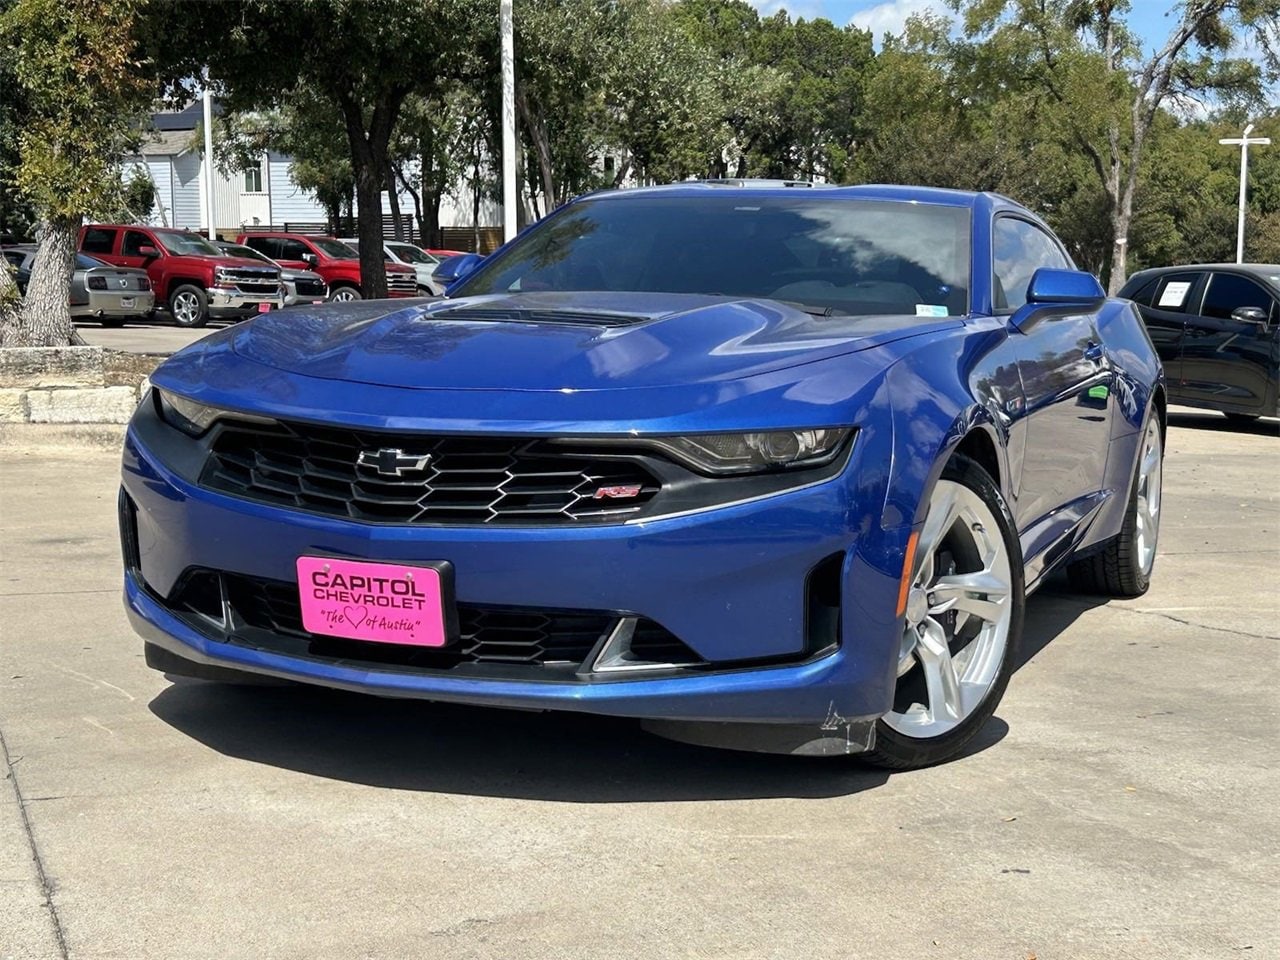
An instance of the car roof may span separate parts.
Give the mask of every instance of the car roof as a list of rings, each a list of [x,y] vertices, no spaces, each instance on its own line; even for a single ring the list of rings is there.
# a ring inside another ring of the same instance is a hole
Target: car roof
[[[1191,270],[1203,270],[1234,271],[1269,276],[1273,276],[1280,272],[1280,264],[1254,263],[1231,263],[1222,262],[1216,263],[1187,264],[1145,268],[1132,275],[1136,276],[1140,274],[1152,275],[1168,272],[1179,272]]]
[[[685,196],[693,194],[722,194],[758,197],[762,195],[793,198],[819,193],[823,199],[851,199],[901,201],[972,207],[985,203],[995,207],[1007,207],[1030,213],[1024,207],[1005,196],[994,193],[919,186],[876,184],[841,186],[782,180],[727,179],[683,181],[671,184],[594,192],[581,198],[620,200],[641,196]]]

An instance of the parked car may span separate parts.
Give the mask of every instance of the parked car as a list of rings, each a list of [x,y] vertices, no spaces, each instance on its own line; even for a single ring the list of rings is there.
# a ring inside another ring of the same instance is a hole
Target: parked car
[[[643,718],[658,733],[693,742],[805,754],[857,753],[886,767],[916,767],[956,756],[991,716],[1017,663],[1025,596],[1065,565],[1077,590],[1136,597],[1149,586],[1159,530],[1166,394],[1158,358],[1132,302],[1108,298],[1037,216],[1002,196],[910,187],[789,188],[703,182],[593,194],[565,205],[463,277],[447,299],[404,308],[372,303],[312,308],[315,324],[277,314],[178,352],[151,375],[155,390],[128,426],[120,501],[127,609],[154,669],[222,679],[255,674],[382,695]]]
[[[1231,420],[1242,422],[1280,415],[1280,264],[1200,264],[1149,269],[1131,275],[1119,294],[1136,302],[1165,368],[1171,402],[1221,411]]]
[[[253,260],[280,268],[281,280],[284,290],[282,306],[293,306],[300,303],[319,304],[328,299],[328,286],[320,275],[312,271],[292,268],[283,266],[251,247],[219,240],[212,243],[226,255]]]
[[[320,275],[329,286],[329,299],[333,301],[349,301],[363,299],[365,295],[361,277],[358,252],[331,236],[277,232],[240,233],[236,242],[255,249],[285,267],[293,269],[309,269]],[[386,264],[388,297],[412,297],[418,295],[416,277],[412,269],[396,264]]]
[[[280,306],[283,294],[279,269],[254,260],[227,257],[209,241],[189,231],[119,224],[91,224],[82,228],[79,238],[79,250],[109,264],[144,270],[149,277],[158,302],[165,303],[174,322],[181,327],[203,327],[210,318],[239,319]]]
[[[425,248],[427,253],[437,258],[437,260],[442,260],[464,254],[466,251],[446,249]]]
[[[105,327],[120,327],[128,320],[146,318],[154,310],[154,295],[146,271],[117,267],[78,252],[71,279],[70,296],[70,312],[73,319],[96,319]],[[4,248],[4,258],[15,270],[15,281],[19,291],[25,295],[37,249],[34,245]]]
[[[404,241],[385,240],[383,244],[384,250],[384,259],[391,263],[395,263],[410,267],[415,273],[418,296],[443,296],[443,285],[434,279],[434,271],[441,260],[415,245]],[[359,238],[340,238],[343,242],[359,253]]]

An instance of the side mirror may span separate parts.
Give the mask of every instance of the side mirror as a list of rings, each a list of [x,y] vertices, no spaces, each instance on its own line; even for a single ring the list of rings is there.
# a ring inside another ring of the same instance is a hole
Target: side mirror
[[[159,256],[159,251],[155,246],[149,245],[142,245],[138,247],[138,255],[147,258],[155,258]]]
[[[1260,307],[1254,306],[1243,306],[1235,309],[1231,314],[1231,319],[1240,322],[1260,325],[1265,328],[1267,324],[1268,315],[1266,310]]]
[[[309,268],[314,269],[318,266],[319,260],[316,254],[308,252],[303,254],[301,258],[304,263],[306,263]]]
[[[1096,309],[1106,298],[1105,292],[1096,277],[1087,272],[1052,268],[1039,268],[1033,275],[1028,287],[1026,303],[1013,314],[1011,324],[1019,330],[1024,330],[1039,320],[1048,316],[1077,313]]]
[[[447,286],[449,286],[471,274],[478,268],[485,258],[471,252],[443,260],[435,269],[433,273],[433,278]]]

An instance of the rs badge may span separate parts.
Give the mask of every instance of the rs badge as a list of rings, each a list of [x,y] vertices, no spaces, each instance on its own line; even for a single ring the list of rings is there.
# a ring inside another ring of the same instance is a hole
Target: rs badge
[[[597,488],[593,495],[593,499],[599,500],[604,499],[628,499],[636,497],[641,493],[642,487],[638,484],[629,484],[627,485],[620,485],[604,486]]]

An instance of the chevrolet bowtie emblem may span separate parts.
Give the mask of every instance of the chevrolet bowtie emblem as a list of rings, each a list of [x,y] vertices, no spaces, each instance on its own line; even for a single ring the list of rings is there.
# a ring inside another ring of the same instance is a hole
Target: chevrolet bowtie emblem
[[[373,468],[379,475],[399,477],[406,471],[424,470],[432,458],[430,454],[418,455],[408,455],[400,448],[381,448],[377,450],[366,450],[359,453],[357,460],[357,465]]]

